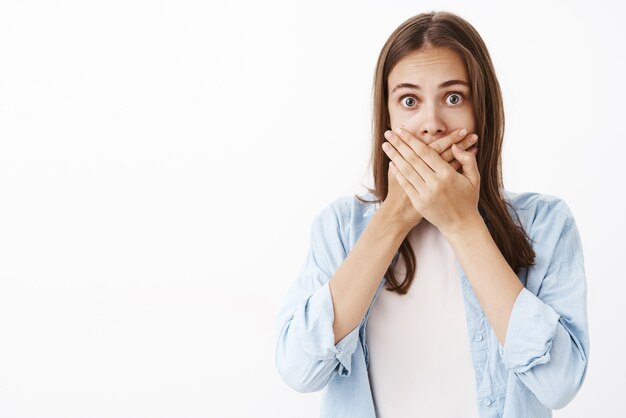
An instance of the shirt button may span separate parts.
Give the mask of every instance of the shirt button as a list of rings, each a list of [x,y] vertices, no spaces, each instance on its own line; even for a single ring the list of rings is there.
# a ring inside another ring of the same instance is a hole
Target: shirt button
[[[491,401],[490,399],[486,399],[484,402],[484,404],[488,406],[491,405]]]
[[[476,341],[482,341],[483,339],[483,338],[482,334],[478,334],[476,337]]]

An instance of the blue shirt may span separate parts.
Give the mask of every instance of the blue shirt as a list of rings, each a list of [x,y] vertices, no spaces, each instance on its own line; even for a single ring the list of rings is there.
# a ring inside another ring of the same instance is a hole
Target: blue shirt
[[[458,260],[456,264],[461,279],[472,362],[475,372],[476,394],[480,418],[535,418],[552,417],[552,410],[563,408],[573,399],[583,383],[587,372],[589,345],[586,296],[587,292],[582,244],[574,218],[567,204],[560,197],[536,193],[514,193],[505,190],[503,198],[511,205],[508,209],[514,221],[521,224],[529,236],[536,255],[533,266],[521,268],[517,275],[524,287],[515,302],[510,316],[504,347],[499,341],[489,323]],[[369,359],[366,332],[367,319],[385,281],[383,277],[364,317],[357,327],[335,345],[333,327],[334,311],[328,282],[357,241],[380,204],[365,204],[350,196],[342,196],[333,201],[316,214],[312,223],[308,254],[299,274],[289,290],[277,315],[277,341],[275,361],[278,372],[287,385],[299,392],[322,391],[321,418],[337,417],[376,418],[368,374]],[[373,194],[365,193],[365,200],[374,200]]]

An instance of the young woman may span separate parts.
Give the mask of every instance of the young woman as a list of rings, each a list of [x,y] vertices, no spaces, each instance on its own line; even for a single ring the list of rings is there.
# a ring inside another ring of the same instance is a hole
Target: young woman
[[[585,274],[581,241],[573,215],[563,199],[539,193],[514,193],[504,189],[500,165],[505,120],[500,89],[487,48],[474,27],[458,16],[445,12],[421,13],[398,26],[380,53],[375,75],[372,161],[374,184],[366,200],[356,196],[339,197],[327,206],[313,219],[309,254],[277,317],[276,367],[285,382],[300,393],[324,390],[321,417],[478,417],[531,418],[552,417],[552,410],[562,408],[573,399],[585,379],[589,354]]]

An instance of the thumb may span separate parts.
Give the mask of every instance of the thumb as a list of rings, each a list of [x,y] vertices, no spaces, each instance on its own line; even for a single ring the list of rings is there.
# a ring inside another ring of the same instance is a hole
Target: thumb
[[[463,172],[474,184],[478,184],[480,177],[475,156],[472,152],[465,151],[459,147],[454,143],[451,148],[455,159],[461,163]]]

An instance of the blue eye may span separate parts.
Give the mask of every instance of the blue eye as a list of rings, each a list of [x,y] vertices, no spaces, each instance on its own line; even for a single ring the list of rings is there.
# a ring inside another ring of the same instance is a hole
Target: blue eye
[[[417,104],[417,102],[414,96],[410,95],[405,95],[401,97],[400,100],[403,104],[407,104],[406,103],[404,100],[405,98],[409,98],[410,99]],[[407,106],[410,108],[416,107],[414,106]]]
[[[408,94],[400,97],[401,106],[405,109],[413,109],[418,107],[418,102],[417,98],[413,95]],[[453,105],[460,105],[464,100],[464,94],[461,92],[451,92],[446,98],[446,104]]]
[[[463,99],[463,94],[459,92],[453,92],[447,97],[450,98],[454,98],[454,101],[452,102],[446,102],[453,105],[455,105],[461,103]]]

